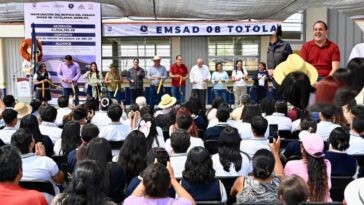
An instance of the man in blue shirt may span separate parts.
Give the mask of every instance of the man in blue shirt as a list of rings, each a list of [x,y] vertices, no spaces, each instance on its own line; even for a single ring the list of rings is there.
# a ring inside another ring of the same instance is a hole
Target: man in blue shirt
[[[150,67],[147,73],[147,77],[150,81],[149,99],[150,101],[149,103],[151,108],[154,109],[155,101],[159,102],[163,93],[163,83],[167,78],[167,71],[165,67],[160,64],[161,60],[162,59],[158,56],[154,56],[153,61],[154,61],[154,65]],[[157,93],[158,89],[158,88],[160,84],[161,84],[159,93]]]

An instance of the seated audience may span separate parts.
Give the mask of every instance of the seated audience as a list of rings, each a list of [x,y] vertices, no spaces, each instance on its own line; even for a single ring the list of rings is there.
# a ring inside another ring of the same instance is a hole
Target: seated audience
[[[331,200],[329,191],[331,187],[331,165],[330,161],[325,159],[323,151],[324,149],[324,142],[321,136],[317,134],[310,133],[307,131],[303,131],[299,134],[299,138],[302,143],[301,147],[302,153],[302,160],[292,160],[287,163],[284,169],[284,175],[289,176],[295,174],[301,177],[308,183],[310,190],[309,202],[330,202]]]
[[[155,113],[155,117],[157,120],[157,125],[161,127],[163,127],[163,124],[166,122],[162,122],[163,116],[167,115],[171,112],[177,101],[175,97],[172,97],[168,94],[164,94],[161,98],[161,100],[158,106],[161,110],[156,111]],[[162,124],[159,124],[160,123]]]
[[[108,125],[101,128],[99,137],[105,138],[109,141],[120,141],[125,140],[128,135],[131,131],[131,127],[129,125],[125,125],[120,122],[120,119],[122,115],[123,111],[119,104],[113,104],[111,105],[110,105],[107,111],[107,114],[109,118],[110,118],[112,122]]]
[[[14,205],[46,205],[48,204],[46,200],[42,194],[36,191],[32,190],[24,189],[19,186],[19,183],[22,177],[23,171],[21,158],[19,154],[19,150],[14,147],[15,146],[7,145],[0,148],[0,200],[2,203]]]
[[[54,143],[59,139],[61,139],[62,129],[59,128],[55,123],[55,122],[57,115],[57,110],[53,107],[49,105],[43,107],[40,113],[41,121],[39,128],[42,134],[50,137],[53,143]]]
[[[120,150],[119,155],[112,160],[117,161],[123,169],[125,174],[126,181],[127,185],[133,177],[138,176],[140,172],[144,170],[146,166],[145,163],[145,158],[148,151],[145,137],[143,133],[137,130],[134,130],[128,135],[123,145]]]
[[[95,161],[91,160],[84,160],[77,165],[75,172],[74,170],[73,178],[66,190],[62,193],[56,196],[53,201],[51,205],[76,204],[88,204],[113,205],[117,205],[112,202],[106,197],[105,193],[102,189],[102,184],[104,181],[103,168],[100,168]]]
[[[7,110],[8,109],[14,109],[14,108],[16,104],[16,103],[15,99],[13,95],[5,95],[3,98],[3,102],[5,105]]]
[[[100,110],[95,112],[95,114],[92,119],[91,122],[92,123],[98,127],[100,129],[105,126],[106,126],[111,123],[111,121],[109,117],[107,115],[107,110],[110,104],[110,100],[107,98],[102,98],[100,104],[101,109]]]
[[[279,137],[276,141],[275,138],[273,143],[269,145],[271,150],[261,149],[254,154],[252,162],[253,166],[252,176],[242,176],[237,179],[234,184],[231,190],[231,195],[236,196],[237,204],[247,202],[278,202],[277,194],[279,185],[282,177],[284,176],[283,171],[283,167],[279,157],[280,142]]]
[[[193,121],[191,117],[186,115],[182,115],[177,118],[177,126],[179,129],[186,130],[188,133],[189,131],[189,130],[193,128]],[[192,148],[197,146],[201,146],[204,147],[204,143],[203,142],[200,138],[191,136],[189,137],[190,141],[190,145],[187,152]],[[172,153],[171,140],[172,139],[167,139],[165,145],[165,149],[166,149],[168,153]]]
[[[208,140],[218,140],[221,132],[228,126],[227,120],[229,119],[230,115],[230,109],[228,105],[224,103],[222,103],[218,108],[216,114],[216,115],[218,122],[215,126],[209,128],[205,131],[203,140],[205,141]]]
[[[187,105],[189,106],[189,110],[192,112],[191,116],[193,120],[193,121],[199,130],[205,131],[208,125],[207,118],[203,112],[202,114],[202,111],[203,109],[199,99],[197,98],[191,97]]]
[[[171,140],[172,153],[170,153],[170,158],[171,166],[172,166],[174,170],[174,174],[176,178],[181,178],[182,176],[182,172],[184,169],[185,164],[187,157],[187,151],[190,146],[190,137],[187,131],[179,129],[175,132],[174,132],[170,138]]]
[[[43,180],[51,182],[53,186],[56,193],[59,193],[59,189],[55,184],[63,184],[65,178],[63,172],[59,170],[57,164],[50,158],[46,156],[45,150],[43,145],[39,141],[36,145],[29,130],[20,129],[15,133],[14,133],[11,140],[11,144],[15,146],[19,149],[21,153],[22,163],[22,169],[23,173],[22,180]],[[35,153],[32,152],[35,147]]]
[[[74,108],[71,114],[71,120],[78,122],[81,126],[85,125],[88,121],[92,120],[92,116],[89,116],[89,111],[85,104],[81,104]],[[65,121],[64,124],[66,123]]]
[[[36,99],[32,99],[31,103],[30,101],[30,105],[32,108],[32,113],[30,113],[36,117],[40,116],[39,115],[39,109],[42,104],[42,102],[40,100]]]
[[[263,116],[268,116],[272,115],[275,111],[275,107],[276,101],[275,102],[274,98],[268,96],[262,99],[260,104],[262,115]]]
[[[241,120],[241,116],[243,111],[244,105],[246,105],[250,103],[251,101],[250,95],[248,94],[242,94],[239,99],[240,103],[239,107],[234,109],[231,114],[230,116],[232,120],[239,121]]]
[[[356,159],[352,156],[348,155],[345,151],[349,148],[350,144],[349,145],[350,134],[345,130],[341,127],[336,127],[331,133],[328,140],[329,144],[329,150],[325,152],[325,158],[330,161],[332,170],[331,172],[331,176],[353,176],[356,172],[357,168],[356,163]]]
[[[31,114],[32,108],[30,105],[22,102],[19,102],[14,106],[15,107],[10,109],[14,109],[18,113],[17,117],[18,119],[16,127],[18,128],[19,126],[20,120],[25,116]]]
[[[6,144],[10,144],[12,134],[13,134],[16,132],[17,128],[16,129],[17,121],[17,114],[18,114],[15,110],[11,109],[7,109],[2,112],[2,116],[4,121],[6,125],[3,129],[0,130],[0,139]]]
[[[49,136],[43,135],[42,135],[40,131],[38,122],[37,118],[33,115],[30,114],[25,116],[21,119],[20,126],[20,128],[27,129],[33,134],[33,138],[35,142],[36,143],[40,142],[44,145],[47,156],[50,157],[54,154],[53,149],[54,145],[52,141]]]
[[[207,116],[208,122],[213,121],[211,120],[217,119],[216,114],[217,114],[217,110],[220,105],[220,104],[224,103],[224,101],[222,97],[215,97],[213,101],[212,100],[211,108],[207,110],[206,114]]]
[[[224,186],[220,180],[215,178],[215,170],[213,169],[213,165],[210,154],[205,148],[201,147],[194,147],[188,153],[183,173],[181,183],[182,187],[186,189],[187,193],[188,191],[196,201],[217,201],[226,202],[227,198],[226,191]]]
[[[151,148],[148,152],[146,156],[146,165],[148,166],[157,162],[158,162],[164,165],[167,165],[167,162],[170,161],[170,158],[167,152],[164,148]],[[142,180],[142,176],[143,172],[140,173],[140,174],[132,179],[128,185],[126,189],[125,196],[126,197],[130,196]],[[172,186],[169,189],[169,196],[171,197],[175,197],[175,192]]]
[[[317,125],[317,129],[316,133],[321,136],[324,140],[325,141],[327,141],[332,130],[338,127],[340,127],[340,125],[333,123],[335,113],[337,108],[333,105],[325,105],[322,109],[319,114],[320,118],[320,122]]]
[[[185,115],[190,116],[191,114],[190,110],[187,107],[183,106],[179,108],[178,107],[177,114],[176,112],[174,122],[169,128],[169,136],[171,136],[174,131],[178,129],[179,129],[178,124],[176,118],[177,120],[180,116]],[[192,121],[192,127],[187,130],[190,134],[191,136],[195,137],[199,137],[199,134],[198,129],[194,121]]]
[[[278,191],[278,196],[280,203],[284,204],[285,205],[297,205],[308,200],[309,196],[309,188],[306,182],[300,177],[296,175],[292,175],[284,178],[282,180],[279,186]]]
[[[142,205],[151,204],[170,204],[191,205],[195,205],[195,202],[191,195],[181,186],[174,176],[172,166],[167,161],[167,167],[160,163],[153,164],[148,166],[144,172],[142,176],[143,180],[129,197],[124,201],[123,205],[131,205],[138,204]],[[178,199],[168,197],[168,191],[170,186],[172,186],[176,192],[179,197]]]
[[[252,139],[242,140],[240,144],[240,149],[241,151],[246,153],[252,158],[256,151],[261,149],[265,149],[269,150],[269,140],[265,139],[264,135],[267,129],[268,123],[266,119],[261,116],[256,116],[252,118],[251,127],[254,136]]]
[[[275,112],[271,115],[266,115],[265,118],[267,119],[268,123],[268,125],[274,124],[278,124],[278,131],[285,130],[291,131],[292,127],[292,122],[290,118],[288,117],[287,116],[288,109],[287,104],[287,102],[279,101],[278,100],[275,104]]]
[[[122,167],[117,163],[111,161],[112,159],[111,147],[109,143],[106,139],[102,138],[95,138],[88,142],[86,159],[96,161],[100,168],[104,169],[104,177],[103,184],[105,191],[106,196],[110,197],[114,202],[119,203],[123,200],[122,194],[125,184],[125,176]]]
[[[57,126],[62,127],[63,127],[63,120],[64,116],[69,115],[72,111],[73,110],[69,108],[69,99],[65,96],[60,96],[57,101],[58,105],[57,116],[55,122]]]
[[[91,123],[82,126],[81,133],[82,144],[77,148],[68,153],[67,160],[67,166],[70,173],[72,173],[76,165],[77,161],[82,159],[86,159],[87,151],[87,146],[90,141],[94,138],[98,137],[99,133],[99,130],[97,126]]]
[[[81,128],[79,123],[75,121],[68,121],[64,126],[62,130],[61,139],[57,140],[54,145],[54,151],[55,155],[67,156],[70,152],[80,146],[82,142],[81,140],[80,133]]]
[[[237,129],[230,127],[226,127],[221,133],[219,137],[219,142],[218,153],[212,155],[213,167],[216,172],[216,176],[220,177],[229,176],[247,176],[251,171],[251,164],[249,155],[240,151],[240,145],[241,139],[237,130]]]
[[[242,140],[248,139],[252,139],[254,136],[252,132],[251,126],[252,118],[256,116],[262,116],[262,114],[260,106],[257,104],[247,104],[249,105],[245,105],[241,117],[242,121],[239,122],[235,125],[233,127],[237,128],[240,136]],[[267,136],[264,137],[268,137],[268,134]]]

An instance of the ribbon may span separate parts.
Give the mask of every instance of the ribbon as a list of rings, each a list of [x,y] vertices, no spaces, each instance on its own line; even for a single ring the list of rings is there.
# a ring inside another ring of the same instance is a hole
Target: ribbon
[[[71,82],[71,85],[73,93],[73,98],[75,101],[76,98],[75,87],[73,82]]]
[[[49,84],[55,87],[57,88],[55,89],[62,89],[63,87],[57,85],[50,82],[48,82]]]
[[[119,89],[119,83],[117,81],[116,89],[113,96],[115,97],[113,98],[115,98]]]
[[[184,77],[180,76],[179,83],[179,92],[181,96],[183,96],[182,87],[181,89],[183,78]]]
[[[142,134],[143,132],[146,138],[149,136],[150,130],[152,123],[151,125],[151,121],[145,122],[143,119],[140,123],[139,130],[140,132],[141,130]]]
[[[161,87],[163,82],[163,79],[160,79],[157,91],[157,94],[161,93],[160,92]]]
[[[45,84],[43,80],[42,82],[42,98],[44,98],[45,94]]]
[[[98,85],[96,87],[96,91],[99,102],[101,100],[100,95],[100,93]]]

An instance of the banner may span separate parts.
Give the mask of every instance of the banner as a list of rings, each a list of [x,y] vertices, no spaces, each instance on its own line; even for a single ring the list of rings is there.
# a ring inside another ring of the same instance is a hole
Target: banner
[[[174,22],[160,23],[156,22],[130,23],[104,23],[103,25],[104,37],[130,36],[215,36],[238,35],[270,35],[276,31],[277,26],[281,22],[241,21],[233,21],[231,22]]]
[[[74,61],[80,65],[81,71],[84,74],[89,68],[91,62],[96,62],[100,70],[101,66],[101,10],[100,3],[86,2],[69,2],[55,1],[53,2],[24,3],[24,9],[25,37],[28,38],[31,36],[31,24],[34,23],[35,27],[36,38],[41,41],[43,49],[43,55],[42,62],[46,64],[48,72],[51,74],[53,83],[61,83],[57,75],[57,71],[60,64],[63,60],[65,55],[71,55]],[[84,82],[81,76],[80,82]]]

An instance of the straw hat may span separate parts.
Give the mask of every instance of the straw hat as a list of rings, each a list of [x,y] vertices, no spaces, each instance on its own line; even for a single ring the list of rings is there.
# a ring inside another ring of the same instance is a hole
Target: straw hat
[[[161,60],[160,56],[156,55],[155,57],[154,55],[153,61]]]
[[[302,72],[306,74],[309,77],[311,85],[315,84],[317,80],[318,76],[318,72],[314,66],[304,61],[299,55],[295,54],[292,54],[288,56],[287,60],[281,63],[275,68],[274,73],[274,80],[280,85],[281,85],[285,77],[289,74],[293,72]]]
[[[22,118],[27,115],[32,113],[32,107],[29,105],[25,103],[21,102],[20,102],[15,105],[14,110],[18,112],[17,118]]]
[[[164,94],[161,99],[161,101],[158,106],[159,106],[159,108],[163,109],[168,108],[176,104],[177,101],[175,97],[172,97],[168,94]]]

